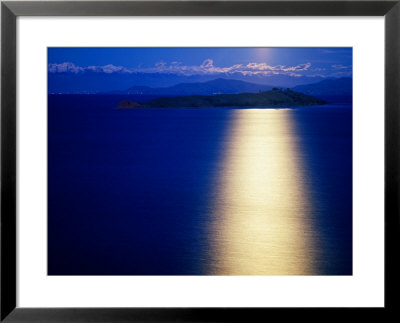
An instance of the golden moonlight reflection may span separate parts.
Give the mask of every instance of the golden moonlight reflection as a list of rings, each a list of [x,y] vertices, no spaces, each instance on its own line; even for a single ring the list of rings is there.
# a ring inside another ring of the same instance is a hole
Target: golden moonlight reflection
[[[312,204],[304,180],[303,164],[296,143],[296,138],[290,118],[290,109],[239,109],[234,111],[234,119],[226,140],[227,147],[223,157],[218,179],[215,185],[216,192],[212,204],[213,219],[209,226],[210,237],[210,256],[212,260],[208,265],[207,272],[212,275],[307,275],[318,274],[314,261],[318,247],[316,242],[318,238],[310,218]]]

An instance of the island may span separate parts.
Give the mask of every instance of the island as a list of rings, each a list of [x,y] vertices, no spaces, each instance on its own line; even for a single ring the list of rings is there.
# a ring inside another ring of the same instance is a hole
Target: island
[[[151,108],[184,107],[188,108],[197,107],[201,108],[216,107],[293,107],[319,105],[327,104],[326,101],[318,98],[288,89],[284,89],[273,88],[272,90],[255,93],[223,94],[219,94],[210,96],[196,95],[183,96],[165,97],[161,97],[150,100],[146,102],[123,101],[118,104],[118,108]]]

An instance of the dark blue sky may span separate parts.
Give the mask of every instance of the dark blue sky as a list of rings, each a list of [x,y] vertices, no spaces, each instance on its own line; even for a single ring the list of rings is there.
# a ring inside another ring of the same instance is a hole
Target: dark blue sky
[[[127,72],[160,73],[172,73],[189,75],[202,74],[238,73],[249,75],[258,74],[268,75],[273,74],[282,74],[295,77],[304,76],[311,76],[332,77],[351,76],[352,70],[352,48],[347,48],[48,48],[48,55],[49,71],[54,72],[75,71],[82,71],[89,69],[110,73],[123,71]]]

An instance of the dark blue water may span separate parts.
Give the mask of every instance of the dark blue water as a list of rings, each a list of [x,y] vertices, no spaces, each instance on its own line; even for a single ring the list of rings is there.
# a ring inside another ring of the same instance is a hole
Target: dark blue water
[[[213,200],[218,193],[215,183],[226,165],[222,165],[238,109],[115,109],[122,97],[86,95],[49,95],[48,111],[48,274],[53,275],[205,275],[214,271],[208,270],[216,260],[212,258],[210,225],[218,216]],[[285,110],[295,132],[296,148],[301,159],[302,176],[312,207],[310,218],[318,239],[318,250],[313,250],[313,275],[352,275],[352,106],[325,106]],[[286,201],[282,195],[282,205]]]

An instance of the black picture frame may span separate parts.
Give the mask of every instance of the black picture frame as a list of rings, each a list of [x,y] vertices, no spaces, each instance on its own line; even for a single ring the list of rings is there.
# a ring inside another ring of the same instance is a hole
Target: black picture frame
[[[343,315],[358,313],[381,321],[388,315],[393,315],[398,309],[399,265],[399,180],[400,76],[400,1],[322,1],[265,1],[85,1],[2,1],[1,6],[1,271],[0,322],[198,322],[207,321],[211,322],[232,321],[248,322],[268,320],[267,315],[278,314],[281,321],[293,316],[297,319],[323,319],[320,315],[334,319],[344,319]],[[20,16],[384,16],[385,24],[385,211],[385,308],[22,308],[16,307],[17,294],[16,277],[16,208],[17,174],[16,137],[17,133],[16,118],[16,46],[17,40],[16,19]]]

